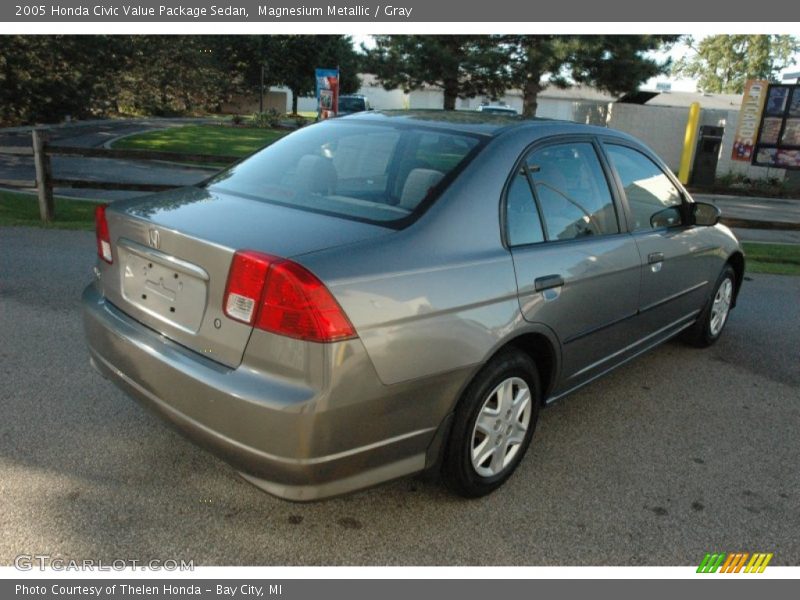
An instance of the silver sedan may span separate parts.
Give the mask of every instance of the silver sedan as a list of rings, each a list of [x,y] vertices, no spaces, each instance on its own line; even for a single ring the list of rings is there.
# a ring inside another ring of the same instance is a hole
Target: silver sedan
[[[540,409],[677,334],[697,346],[709,346],[720,337],[743,280],[744,253],[714,206],[694,202],[661,160],[634,138],[612,130],[549,120],[523,120],[474,112],[368,112],[300,129],[201,185],[98,208],[96,278],[84,293],[84,323],[93,366],[197,442],[225,459],[250,482],[282,498],[305,501],[344,493],[423,471],[438,472],[452,491],[473,498],[494,491],[510,477],[530,446]]]

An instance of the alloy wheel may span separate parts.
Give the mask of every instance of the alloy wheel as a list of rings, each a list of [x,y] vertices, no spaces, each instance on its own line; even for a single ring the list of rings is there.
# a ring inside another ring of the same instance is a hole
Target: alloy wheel
[[[470,451],[472,465],[476,473],[483,477],[493,477],[501,473],[513,460],[519,451],[524,440],[530,423],[532,411],[531,392],[527,383],[519,377],[512,377],[506,379],[496,386],[484,401],[473,428]]]
[[[733,285],[730,278],[726,278],[720,285],[715,295],[711,310],[709,330],[712,336],[717,336],[721,331],[727,319],[730,309],[732,297]]]

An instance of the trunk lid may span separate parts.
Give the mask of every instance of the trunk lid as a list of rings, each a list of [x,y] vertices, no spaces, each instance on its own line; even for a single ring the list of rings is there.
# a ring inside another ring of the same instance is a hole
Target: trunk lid
[[[391,233],[387,228],[196,188],[187,188],[144,198],[116,202],[107,209],[107,216],[114,256],[113,264],[101,263],[103,287],[106,298],[122,311],[174,341],[227,366],[234,367],[240,364],[253,327],[228,318],[223,311],[223,300],[231,261],[236,250],[251,249],[287,258]]]

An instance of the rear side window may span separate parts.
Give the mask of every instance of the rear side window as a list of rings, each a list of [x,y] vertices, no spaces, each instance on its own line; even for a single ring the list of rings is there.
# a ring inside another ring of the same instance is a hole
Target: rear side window
[[[680,192],[662,170],[649,158],[640,152],[628,147],[607,143],[606,148],[609,158],[621,180],[633,219],[633,231],[651,230],[651,217],[666,208],[679,205],[683,202]]]
[[[531,153],[526,162],[538,203],[540,207],[548,240],[562,240],[597,235],[619,233],[619,228],[613,199],[604,173],[593,145],[588,142],[549,145]]]
[[[507,215],[506,219],[508,242],[512,246],[536,243],[544,241],[543,229],[538,211],[526,173],[524,169],[520,169],[510,184],[507,193],[506,207]]]

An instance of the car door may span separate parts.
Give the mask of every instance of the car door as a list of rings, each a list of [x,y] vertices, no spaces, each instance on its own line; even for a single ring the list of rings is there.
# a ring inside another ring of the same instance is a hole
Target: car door
[[[642,279],[639,304],[640,336],[650,339],[668,335],[692,320],[703,306],[709,290],[710,268],[714,250],[706,240],[702,230],[687,223],[689,213],[687,201],[679,187],[656,160],[641,149],[622,143],[606,141],[603,145],[621,187],[628,222],[642,258]]]
[[[520,162],[507,186],[505,208],[505,234],[515,267],[521,309],[525,320],[546,324],[559,337],[562,353],[562,365],[555,395],[575,387],[610,368],[620,359],[634,335],[633,327],[639,299],[640,259],[636,246],[626,228],[609,179],[609,172],[596,141],[589,137],[563,137],[533,147]]]

